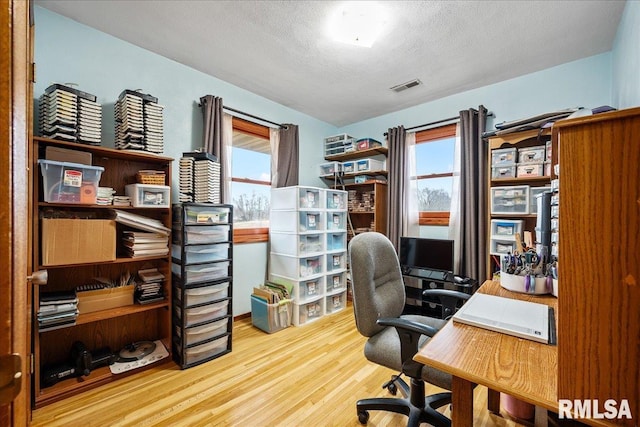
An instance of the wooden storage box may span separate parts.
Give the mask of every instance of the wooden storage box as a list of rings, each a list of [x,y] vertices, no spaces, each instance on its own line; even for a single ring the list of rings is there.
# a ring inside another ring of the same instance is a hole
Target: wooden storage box
[[[77,293],[78,301],[78,310],[80,314],[83,314],[125,306],[132,305],[134,301],[134,285],[102,289],[87,291],[82,291]]]

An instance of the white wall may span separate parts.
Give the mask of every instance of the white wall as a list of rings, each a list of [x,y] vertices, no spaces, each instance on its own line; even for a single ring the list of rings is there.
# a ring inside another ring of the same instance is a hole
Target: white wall
[[[627,108],[640,106],[640,1],[627,1],[621,21],[619,25],[613,49],[613,104],[619,108]]]

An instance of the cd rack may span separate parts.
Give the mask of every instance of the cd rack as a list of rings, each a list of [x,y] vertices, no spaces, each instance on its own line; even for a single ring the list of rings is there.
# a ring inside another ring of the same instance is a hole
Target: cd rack
[[[91,145],[100,145],[101,141],[102,107],[97,102],[96,96],[65,85],[56,83],[49,86],[39,99],[39,131],[42,136],[52,139]]]
[[[160,105],[156,97],[133,90],[126,89],[121,92],[115,104],[114,110],[115,114],[115,145],[117,149],[125,149],[146,151],[159,154],[164,152],[163,136],[163,114],[164,106]]]

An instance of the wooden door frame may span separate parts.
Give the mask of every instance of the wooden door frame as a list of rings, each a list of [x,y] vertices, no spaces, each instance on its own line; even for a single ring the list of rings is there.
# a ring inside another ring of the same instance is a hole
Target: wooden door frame
[[[32,92],[30,80],[31,58],[29,0],[0,0],[0,50],[11,53],[0,58],[0,180],[0,264],[3,270],[0,276],[0,354],[17,353],[21,356],[22,386],[21,391],[12,404],[0,406],[0,425],[26,426],[30,418],[30,319],[29,286],[26,278],[30,271],[29,198],[28,144],[31,127],[31,102]]]

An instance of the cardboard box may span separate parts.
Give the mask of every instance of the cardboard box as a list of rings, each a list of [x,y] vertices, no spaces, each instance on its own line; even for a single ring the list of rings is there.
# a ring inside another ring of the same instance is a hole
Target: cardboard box
[[[114,220],[85,219],[55,219],[43,218],[40,223],[42,232],[41,245],[41,265],[46,266],[111,261],[116,260],[116,226]]]
[[[92,154],[88,152],[81,151],[52,146],[47,146],[45,150],[45,159],[62,162],[68,162],[81,164],[88,165],[92,165]]]
[[[80,314],[83,314],[125,306],[134,304],[134,285],[120,287],[95,290],[78,292],[77,294],[78,300],[78,310]]]

